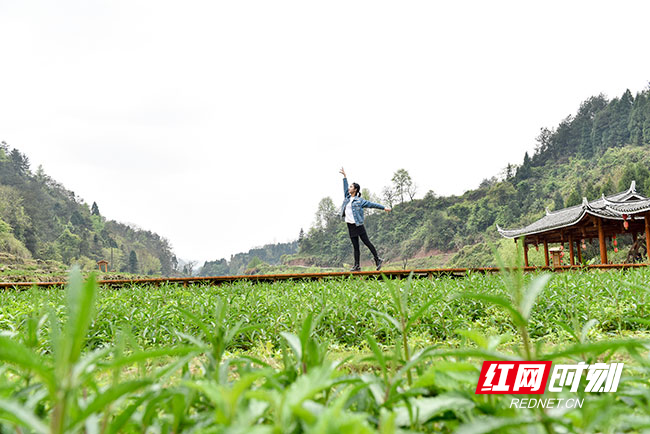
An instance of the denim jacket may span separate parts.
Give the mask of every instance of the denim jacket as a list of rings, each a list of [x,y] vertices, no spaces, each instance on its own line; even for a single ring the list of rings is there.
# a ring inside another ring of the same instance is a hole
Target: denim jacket
[[[348,183],[347,178],[343,178],[344,197],[345,197],[340,211],[340,215],[343,219],[345,216],[345,210],[350,200],[352,200],[352,212],[356,227],[364,224],[364,219],[363,208],[369,208],[386,209],[383,205],[371,202],[364,199],[359,196],[351,197],[351,196],[348,190]]]

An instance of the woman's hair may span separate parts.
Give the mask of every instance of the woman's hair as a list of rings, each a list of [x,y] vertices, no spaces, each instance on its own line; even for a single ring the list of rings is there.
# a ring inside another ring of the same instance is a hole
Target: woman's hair
[[[360,196],[361,194],[361,189],[359,184],[355,182],[356,183],[352,183],[352,185],[356,190],[356,196]]]

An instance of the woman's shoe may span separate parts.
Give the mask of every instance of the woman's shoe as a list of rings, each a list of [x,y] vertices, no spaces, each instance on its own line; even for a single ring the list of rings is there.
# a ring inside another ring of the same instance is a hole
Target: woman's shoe
[[[382,267],[383,263],[383,259],[382,258],[378,258],[376,262],[376,266],[377,266],[376,270],[379,271]]]
[[[349,270],[352,272],[354,272],[361,271],[361,270],[360,266],[355,266]]]

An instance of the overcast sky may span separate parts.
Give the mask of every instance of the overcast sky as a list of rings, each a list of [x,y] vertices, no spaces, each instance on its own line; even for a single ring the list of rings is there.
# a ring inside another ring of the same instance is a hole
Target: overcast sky
[[[47,173],[89,203],[96,201],[105,217],[135,224],[168,238],[179,258],[211,261],[267,243],[295,240],[301,228],[309,230],[320,198],[331,196],[337,204],[342,200],[340,167],[344,165],[350,179],[378,194],[389,183],[394,171],[405,167],[419,187],[419,198],[431,189],[440,195],[460,194],[499,172],[508,163],[520,163],[525,151],[533,151],[540,127],[554,127],[588,97],[602,93],[611,98],[645,89],[650,79],[649,32],[650,2],[545,1],[541,2],[453,1],[202,1],[0,1],[0,139],[28,154],[34,170],[41,163]]]

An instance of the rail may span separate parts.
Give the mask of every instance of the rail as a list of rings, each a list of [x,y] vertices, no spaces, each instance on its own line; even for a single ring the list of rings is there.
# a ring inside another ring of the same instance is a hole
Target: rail
[[[264,282],[274,282],[286,280],[319,280],[348,277],[379,277],[383,275],[389,278],[397,279],[406,278],[412,273],[416,277],[424,277],[433,278],[441,276],[448,276],[461,277],[471,273],[481,273],[485,274],[499,272],[500,268],[492,267],[480,267],[476,268],[447,268],[369,271],[291,274],[251,275],[200,277],[163,278],[137,279],[107,280],[99,280],[98,284],[113,287],[148,284],[152,285],[173,284],[181,284],[185,286],[192,284],[204,284],[217,285],[239,281]],[[626,269],[647,267],[649,264],[599,264],[586,266],[533,267],[522,267],[525,272],[541,271],[562,272],[574,270],[597,270]],[[24,289],[32,287],[47,288],[64,286],[66,282],[0,282],[0,289]]]

